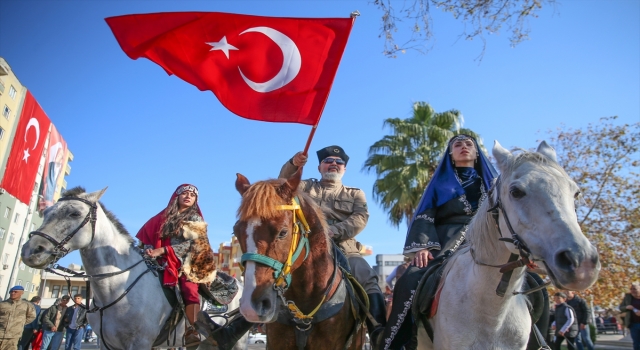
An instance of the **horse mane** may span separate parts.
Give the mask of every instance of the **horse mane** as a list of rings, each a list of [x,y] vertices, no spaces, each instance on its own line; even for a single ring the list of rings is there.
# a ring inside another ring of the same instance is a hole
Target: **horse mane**
[[[103,203],[99,201],[100,206],[107,217],[115,227],[120,234],[126,236],[130,238],[130,234],[124,226],[114,214],[105,207]],[[64,192],[61,197],[64,198],[82,198],[81,194],[82,195],[86,193],[85,187],[77,186]]]
[[[243,195],[240,207],[238,208],[237,215],[240,220],[247,220],[253,217],[258,217],[267,219],[272,218],[278,215],[278,211],[277,206],[285,204],[282,197],[278,194],[277,187],[283,184],[285,180],[281,179],[271,179],[269,180],[260,181],[251,185]]]

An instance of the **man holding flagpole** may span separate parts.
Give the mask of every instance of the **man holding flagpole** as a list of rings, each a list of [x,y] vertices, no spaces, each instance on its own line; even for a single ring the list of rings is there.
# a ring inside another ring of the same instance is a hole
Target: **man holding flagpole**
[[[351,273],[365,290],[368,296],[370,305],[369,311],[377,323],[376,325],[367,318],[366,322],[372,346],[376,348],[377,335],[383,330],[386,323],[385,306],[384,296],[378,284],[378,279],[377,275],[360,253],[361,244],[354,239],[365,227],[369,216],[365,194],[361,189],[342,185],[342,178],[346,171],[349,156],[345,152],[342,147],[334,145],[317,150],[319,164],[318,169],[321,175],[321,180],[314,179],[302,180],[299,186],[299,190],[308,193],[321,209],[326,217],[332,239],[335,244],[334,252],[339,256],[346,255]],[[303,152],[297,152],[282,168],[278,178],[288,178],[307,162],[307,155]]]

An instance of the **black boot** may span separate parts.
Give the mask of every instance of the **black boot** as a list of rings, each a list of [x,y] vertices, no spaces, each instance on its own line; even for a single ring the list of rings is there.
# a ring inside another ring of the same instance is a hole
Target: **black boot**
[[[369,311],[371,315],[375,320],[378,324],[375,328],[373,324],[367,317],[366,323],[369,334],[371,346],[372,349],[378,349],[379,342],[386,324],[386,307],[384,297],[381,293],[368,294],[370,306],[369,304]]]
[[[254,324],[248,321],[242,316],[240,316],[229,323],[226,327],[219,329],[221,326],[217,324],[204,312],[200,312],[196,326],[199,332],[208,338],[212,338],[217,343],[219,350],[231,350],[241,337],[249,331]]]

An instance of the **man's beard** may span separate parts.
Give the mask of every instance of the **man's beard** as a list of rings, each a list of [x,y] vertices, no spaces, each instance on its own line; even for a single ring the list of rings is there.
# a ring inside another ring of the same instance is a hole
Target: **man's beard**
[[[334,181],[340,181],[344,174],[345,173],[331,172],[327,172],[322,174],[322,178],[323,180]]]

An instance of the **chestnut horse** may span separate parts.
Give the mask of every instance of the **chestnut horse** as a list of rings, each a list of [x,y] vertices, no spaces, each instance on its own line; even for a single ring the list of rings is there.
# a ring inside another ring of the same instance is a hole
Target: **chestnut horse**
[[[262,181],[251,185],[246,177],[238,173],[235,186],[243,197],[238,212],[239,219],[233,229],[244,253],[242,260],[245,265],[245,281],[244,292],[240,302],[240,311],[249,322],[266,323],[267,342],[269,349],[361,349],[364,342],[363,320],[354,314],[354,304],[349,297],[353,292],[334,258],[333,249],[324,215],[312,199],[298,189],[302,171],[298,171],[287,180],[282,179]]]

